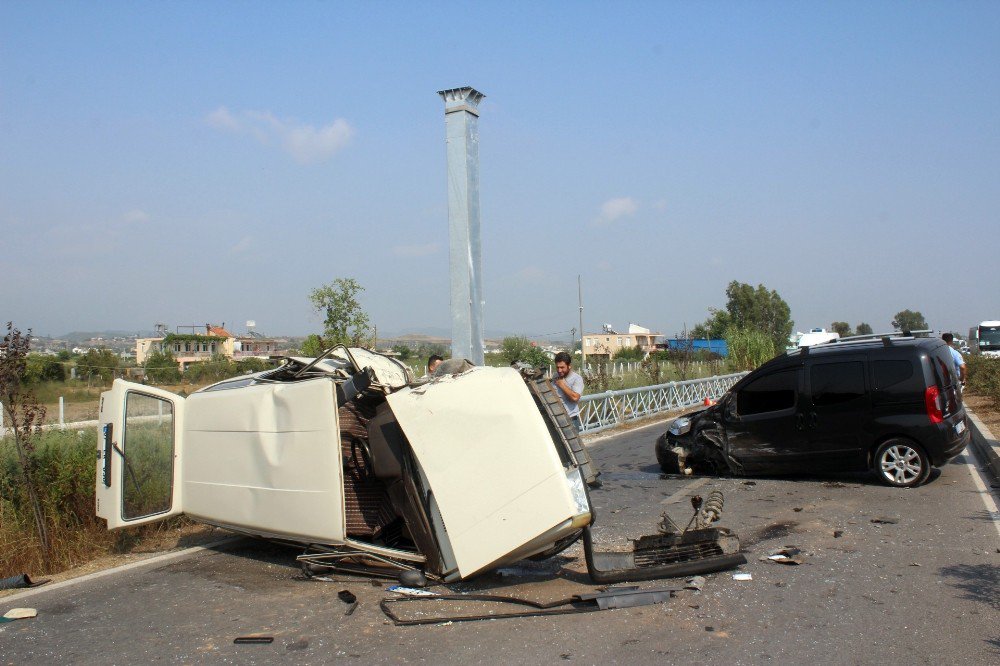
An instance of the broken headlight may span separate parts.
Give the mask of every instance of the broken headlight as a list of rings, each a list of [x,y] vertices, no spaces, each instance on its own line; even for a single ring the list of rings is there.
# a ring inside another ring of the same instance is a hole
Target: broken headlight
[[[687,417],[681,417],[674,420],[669,427],[668,432],[673,435],[678,436],[686,434],[691,431],[691,419]]]

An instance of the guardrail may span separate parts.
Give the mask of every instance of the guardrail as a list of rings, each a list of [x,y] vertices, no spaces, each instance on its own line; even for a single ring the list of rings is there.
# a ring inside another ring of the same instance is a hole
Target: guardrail
[[[656,413],[696,405],[703,402],[705,398],[718,399],[748,372],[742,372],[726,375],[668,383],[645,387],[615,391],[583,396],[580,401],[580,416],[583,433],[594,433],[625,422],[649,416]]]

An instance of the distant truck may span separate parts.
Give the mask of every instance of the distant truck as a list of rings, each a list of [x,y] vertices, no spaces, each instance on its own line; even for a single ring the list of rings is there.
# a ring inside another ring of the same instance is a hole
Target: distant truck
[[[993,357],[1000,357],[1000,320],[989,320],[981,322],[978,326],[970,329],[969,340],[971,350],[975,353],[980,353],[986,356]]]

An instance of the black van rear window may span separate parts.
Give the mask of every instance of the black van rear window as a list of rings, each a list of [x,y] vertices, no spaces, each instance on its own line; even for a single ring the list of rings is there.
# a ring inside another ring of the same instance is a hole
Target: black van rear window
[[[885,390],[890,389],[903,382],[911,378],[913,374],[913,364],[907,360],[889,360],[885,361],[875,361],[872,363],[875,386],[876,390]]]

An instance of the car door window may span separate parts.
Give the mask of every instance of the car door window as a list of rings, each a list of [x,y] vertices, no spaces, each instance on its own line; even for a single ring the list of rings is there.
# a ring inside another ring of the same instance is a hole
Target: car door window
[[[779,411],[795,407],[797,383],[797,369],[790,369],[763,376],[749,383],[737,393],[737,413],[741,416],[746,416]]]
[[[125,428],[122,444],[124,465],[121,483],[123,504],[123,518],[132,519],[170,511],[172,499],[174,444],[174,417],[172,404],[165,400],[144,394],[129,392],[126,397]]]
[[[862,361],[815,364],[810,368],[810,389],[813,407],[835,406],[851,402],[865,398],[864,370]]]

